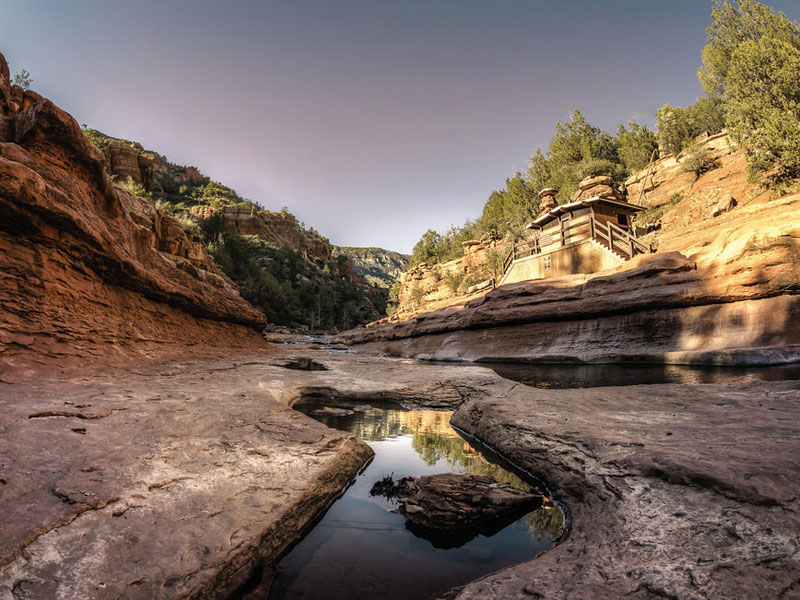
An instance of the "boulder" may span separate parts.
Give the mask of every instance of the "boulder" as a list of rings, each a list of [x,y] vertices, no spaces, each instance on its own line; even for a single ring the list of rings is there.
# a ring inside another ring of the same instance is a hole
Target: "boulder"
[[[725,212],[727,212],[733,208],[738,204],[736,199],[730,194],[726,194],[719,200],[713,208],[711,212],[711,217],[713,218],[717,217]]]
[[[394,484],[390,477],[378,482],[373,486],[371,494],[394,498],[399,505],[398,512],[406,517],[408,527],[422,534],[451,534],[459,538],[466,530],[473,529],[489,521],[508,522],[502,517],[512,516],[516,518],[543,504],[543,496],[536,493],[524,491],[485,475],[454,473],[445,473],[418,477],[404,477]],[[474,536],[475,531],[470,531],[469,539]]]
[[[558,202],[554,195],[549,195],[541,199],[540,205],[541,215],[549,211],[558,206]]]
[[[549,187],[541,190],[538,195],[540,199],[542,199],[548,196],[555,196],[558,190],[554,188]]]
[[[609,186],[614,186],[614,181],[612,177],[605,175],[601,175],[599,176],[589,177],[585,178],[580,182],[579,187],[580,191],[585,191],[594,187],[602,185]]]

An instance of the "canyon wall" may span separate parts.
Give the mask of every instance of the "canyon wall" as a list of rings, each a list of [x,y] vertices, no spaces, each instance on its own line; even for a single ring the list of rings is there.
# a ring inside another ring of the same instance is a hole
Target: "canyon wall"
[[[762,192],[712,216],[712,211],[694,211],[698,220],[683,228],[684,235],[662,233],[659,252],[628,261],[616,269],[596,274],[527,281],[502,286],[458,306],[425,313],[397,323],[380,323],[344,334],[342,340],[366,350],[447,360],[564,361],[595,361],[642,360],[683,363],[758,364],[800,361],[800,200],[798,193],[780,198]]]
[[[298,251],[306,257],[329,262],[333,259],[334,247],[327,238],[303,229],[292,214],[284,211],[274,212],[263,209],[251,203],[247,202],[231,206],[218,208],[207,206],[195,206],[190,208],[189,213],[202,225],[215,216],[221,219],[222,230],[229,233],[256,236],[274,247],[285,248]],[[352,273],[355,281],[355,272],[351,269]]]
[[[216,267],[201,241],[184,232],[178,221],[156,210],[152,203],[114,186],[106,170],[106,156],[89,141],[73,118],[47,99],[10,84],[7,64],[0,54],[0,315],[0,377],[7,379],[32,362],[92,358],[109,361],[187,351],[204,343],[217,348],[226,344],[252,347],[260,342],[259,330],[266,324],[263,315],[239,297],[237,287]]]
[[[464,256],[444,263],[434,264],[420,263],[399,276],[398,280],[400,284],[397,310],[390,320],[395,321],[405,319],[414,315],[446,307],[457,306],[491,289],[494,283],[502,274],[499,269],[510,247],[510,241],[496,236],[487,236],[479,240],[472,240],[464,243]]]

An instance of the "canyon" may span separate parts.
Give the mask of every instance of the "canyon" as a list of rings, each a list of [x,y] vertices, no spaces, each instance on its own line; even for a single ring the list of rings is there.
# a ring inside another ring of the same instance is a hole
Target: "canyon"
[[[331,429],[291,408],[303,398],[337,398],[453,410],[452,422],[473,444],[491,447],[544,487],[563,509],[569,526],[557,545],[536,558],[449,591],[447,598],[797,598],[800,594],[798,487],[800,388],[797,381],[745,381],[699,385],[661,384],[579,389],[540,389],[506,379],[470,361],[639,361],[754,365],[798,362],[800,196],[734,191],[727,185],[748,186],[732,167],[686,182],[666,158],[653,176],[629,182],[629,195],[641,184],[654,207],[666,205],[657,234],[659,252],[640,256],[611,272],[518,283],[476,292],[432,311],[345,332],[337,340],[289,337],[284,345],[264,340],[265,316],[246,302],[200,241],[148,199],[114,184],[109,169],[144,187],[156,180],[156,165],[117,149],[106,154],[91,142],[72,117],[46,98],[10,84],[7,64],[0,54],[0,510],[0,598],[264,598],[269,592],[273,564],[315,521],[371,459],[372,450],[354,435]],[[286,238],[282,225],[246,209],[226,208],[229,220],[248,232],[263,226]],[[742,157],[719,144],[723,169]],[[388,356],[447,359],[452,365]],[[328,251],[309,242],[308,255]],[[498,240],[478,241],[489,250]]]

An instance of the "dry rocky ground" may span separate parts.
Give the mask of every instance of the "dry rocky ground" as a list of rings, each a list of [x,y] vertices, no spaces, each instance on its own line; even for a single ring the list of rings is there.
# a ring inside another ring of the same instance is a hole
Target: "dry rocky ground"
[[[480,367],[432,365],[307,348],[301,351],[328,369],[304,372],[275,365],[293,358],[287,345],[277,352],[226,359],[179,361],[90,375],[79,371],[2,386],[0,464],[3,553],[0,569],[0,598],[226,598],[279,553],[360,468],[371,452],[349,434],[333,431],[288,407],[305,394],[458,407],[452,422],[548,483],[572,516],[567,540],[537,559],[480,580],[457,592],[459,598],[794,598],[800,593],[798,486],[800,471],[800,386],[797,382],[712,385],[663,385],[573,390],[538,390],[503,379]]]

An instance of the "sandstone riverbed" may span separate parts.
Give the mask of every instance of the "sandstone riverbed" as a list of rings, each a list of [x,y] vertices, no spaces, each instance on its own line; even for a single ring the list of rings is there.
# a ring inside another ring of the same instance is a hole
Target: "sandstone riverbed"
[[[0,449],[3,556],[0,571],[0,594],[10,598],[87,597],[172,598],[231,597],[274,559],[352,478],[371,452],[351,435],[331,430],[289,408],[299,398],[335,396],[457,408],[453,423],[547,483],[572,516],[567,540],[538,558],[465,586],[460,598],[601,597],[628,595],[635,598],[796,597],[800,570],[797,557],[800,387],[796,381],[690,385],[671,384],[572,390],[539,390],[500,378],[487,368],[440,365],[303,348],[302,353],[328,368],[324,371],[301,371],[270,365],[279,358],[297,359],[298,349],[285,346],[268,356],[253,354],[214,360],[173,361],[87,375],[76,370],[2,386],[2,435]]]

